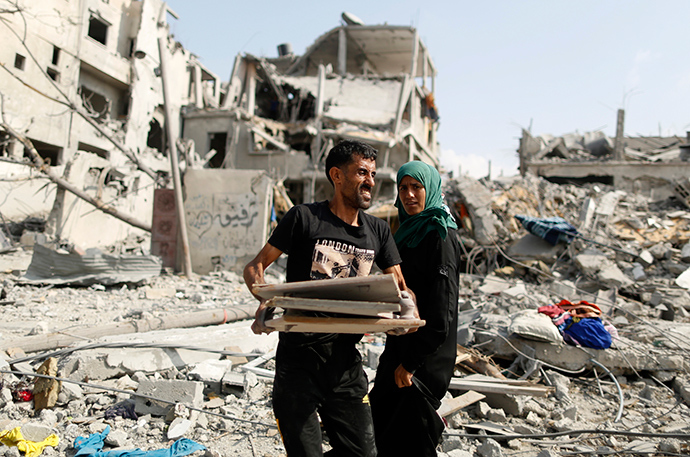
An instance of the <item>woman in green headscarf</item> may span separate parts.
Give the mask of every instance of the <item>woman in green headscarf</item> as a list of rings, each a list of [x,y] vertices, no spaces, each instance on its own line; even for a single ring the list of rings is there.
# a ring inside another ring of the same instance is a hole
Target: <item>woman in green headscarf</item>
[[[436,411],[448,387],[455,363],[460,255],[456,224],[443,200],[440,175],[436,169],[422,162],[414,161],[402,165],[397,174],[398,197],[395,204],[398,209],[401,225],[394,235],[402,260],[401,267],[408,287],[415,293],[420,317],[427,323],[414,333],[398,336],[388,335],[384,352],[380,358],[374,386],[370,395],[377,447],[380,457],[405,455],[434,456],[444,426]]]

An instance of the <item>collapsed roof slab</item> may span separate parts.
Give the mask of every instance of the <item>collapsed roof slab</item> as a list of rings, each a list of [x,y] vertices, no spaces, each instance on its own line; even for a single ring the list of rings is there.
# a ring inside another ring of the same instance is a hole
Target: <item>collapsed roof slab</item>
[[[324,98],[327,104],[324,117],[335,121],[348,122],[359,124],[390,127],[395,119],[403,81],[398,79],[377,79],[344,77],[345,78],[326,78],[325,83]],[[318,89],[318,77],[303,77],[277,76],[276,80],[296,88],[308,91],[316,96]]]
[[[424,45],[419,38],[415,29],[408,26],[375,25],[377,26],[344,26],[335,28],[320,36],[292,66],[286,73],[294,75],[317,75],[319,64],[330,65],[334,68],[338,68],[338,56],[341,43],[341,33],[345,32],[347,52],[346,70],[353,74],[363,74],[365,66],[375,74],[384,75],[410,74],[414,71],[414,77],[435,76],[436,69]],[[416,59],[412,59],[416,49]]]
[[[629,375],[642,371],[660,372],[665,371],[687,371],[690,367],[685,355],[687,350],[675,350],[664,348],[659,348],[652,344],[630,340],[621,336],[615,343],[615,347],[604,350],[577,347],[566,344],[557,344],[528,340],[514,335],[505,339],[497,338],[495,332],[477,331],[475,335],[476,342],[482,345],[496,357],[510,359],[518,357],[520,353],[527,354],[538,360],[559,368],[574,371],[582,369],[592,369],[595,365],[592,360],[599,362],[615,374]]]

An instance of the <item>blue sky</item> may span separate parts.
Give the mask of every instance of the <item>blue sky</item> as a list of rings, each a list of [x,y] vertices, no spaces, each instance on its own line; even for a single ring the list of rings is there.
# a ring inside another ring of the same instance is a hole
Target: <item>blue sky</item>
[[[300,55],[317,37],[340,24],[342,11],[350,12],[368,24],[412,25],[417,28],[437,67],[436,98],[441,116],[439,134],[444,167],[477,177],[487,176],[490,160],[492,176],[517,174],[517,149],[522,128],[530,128],[534,135],[602,130],[610,136],[615,136],[616,110],[626,109],[625,133],[630,136],[643,135],[685,136],[690,127],[689,106],[690,98],[690,0],[668,0],[488,1],[369,1],[351,0],[338,7],[334,2],[285,1],[241,2],[226,0],[168,0],[168,4],[181,18],[169,19],[174,37],[224,80],[228,80],[236,54],[245,52],[268,57],[277,57],[277,44],[290,43],[295,53]]]

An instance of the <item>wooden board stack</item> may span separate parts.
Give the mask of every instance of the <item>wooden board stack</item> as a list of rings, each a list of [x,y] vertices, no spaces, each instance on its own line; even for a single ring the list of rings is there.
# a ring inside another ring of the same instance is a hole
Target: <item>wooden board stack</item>
[[[399,298],[400,292],[392,274],[361,277],[343,278],[275,284],[260,284],[253,287],[254,294],[266,300],[267,306],[286,310],[285,315],[267,321],[266,325],[277,330],[287,332],[338,333],[350,333],[354,334],[384,332],[395,329],[417,328],[425,324],[425,320],[415,319],[402,319],[393,313],[400,312]],[[354,317],[316,317],[299,315],[299,311],[316,311],[350,315]]]

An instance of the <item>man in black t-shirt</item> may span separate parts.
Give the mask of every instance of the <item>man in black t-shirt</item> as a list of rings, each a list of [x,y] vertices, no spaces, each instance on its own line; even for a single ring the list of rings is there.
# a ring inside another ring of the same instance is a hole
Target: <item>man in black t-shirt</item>
[[[401,261],[389,227],[384,221],[360,211],[370,206],[376,171],[376,150],[367,144],[356,141],[343,141],[331,150],[326,160],[326,173],[335,190],[333,200],[295,206],[283,217],[266,244],[255,258],[244,269],[244,279],[250,291],[253,285],[264,283],[264,270],[283,253],[288,255],[287,282],[369,275],[374,263],[385,273],[393,273],[401,290],[407,290],[399,265]],[[322,456],[322,443],[319,416],[328,436],[335,456],[375,456],[376,452],[367,391],[368,382],[362,368],[361,357],[356,346],[362,335],[314,333],[280,333],[276,359],[276,372],[273,390],[273,409],[288,457]],[[264,324],[269,310],[258,296],[260,303],[251,329],[257,334],[272,332]]]

